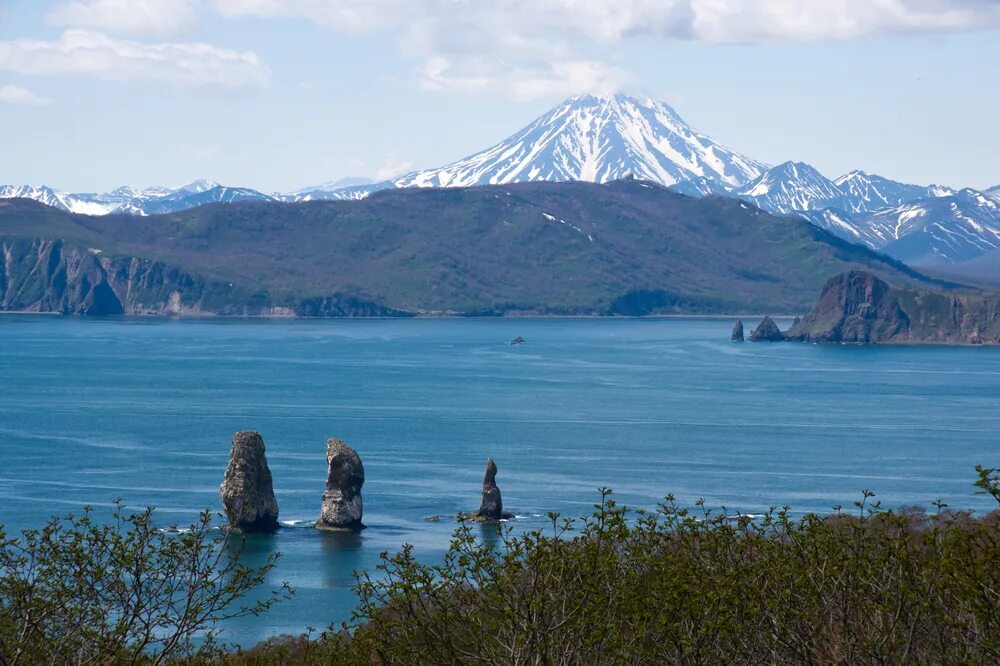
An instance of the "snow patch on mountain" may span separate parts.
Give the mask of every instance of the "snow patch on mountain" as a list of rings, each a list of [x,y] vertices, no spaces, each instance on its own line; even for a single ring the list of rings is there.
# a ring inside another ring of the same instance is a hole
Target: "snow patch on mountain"
[[[835,179],[834,184],[843,194],[846,210],[856,213],[871,212],[884,208],[898,206],[920,199],[952,195],[956,192],[951,188],[937,185],[923,186],[904,183],[888,179],[878,175],[855,170]]]
[[[177,188],[156,187],[141,189],[124,186],[107,193],[67,193],[44,186],[0,186],[0,198],[29,198],[64,211],[78,214],[98,216],[110,214],[123,214],[140,216],[176,212],[208,203],[227,203],[250,200],[274,200],[269,196],[251,189],[226,187],[209,180],[199,180]]]
[[[702,179],[729,187],[739,186],[763,172],[765,165],[721,145],[691,127],[667,104],[618,94],[610,96],[585,95],[574,97],[553,108],[515,134],[480,152],[439,168],[413,172],[394,180],[396,187],[452,187],[545,180],[552,181],[582,180],[602,183],[630,176],[667,185],[694,179]]]
[[[923,200],[884,210],[871,215],[863,222],[873,229],[878,229],[891,240],[879,249],[904,262],[919,266],[932,266],[966,262],[1000,248],[1000,203],[982,192],[970,189],[964,189],[952,195]]]
[[[389,180],[381,182],[371,182],[326,189],[322,187],[315,189],[307,188],[290,193],[276,193],[271,196],[277,200],[285,202],[302,202],[324,200],[359,200],[365,198],[375,191],[395,187]],[[351,179],[355,181],[364,179]]]
[[[923,186],[904,183],[858,170],[850,172],[834,180],[828,179],[812,166],[802,162],[786,162],[769,170],[753,181],[732,191],[732,195],[752,203],[769,212],[786,215],[833,208],[840,214],[868,213],[922,199],[953,194],[953,189],[937,185]]]
[[[772,168],[741,188],[733,190],[731,194],[769,212],[786,215],[802,211],[816,210],[828,207],[845,208],[843,194],[834,183],[825,177],[817,170],[806,163],[789,161]]]

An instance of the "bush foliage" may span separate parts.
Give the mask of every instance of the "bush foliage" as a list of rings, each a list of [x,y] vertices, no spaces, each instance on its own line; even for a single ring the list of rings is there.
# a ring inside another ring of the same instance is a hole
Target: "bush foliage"
[[[460,527],[442,564],[421,565],[408,547],[395,555],[384,555],[379,572],[358,577],[360,601],[352,631],[329,632],[317,640],[277,641],[229,659],[233,663],[442,664],[513,664],[1000,663],[1000,516],[996,512],[980,518],[936,504],[936,512],[883,510],[869,491],[851,510],[794,519],[787,509],[774,509],[760,517],[715,513],[701,504],[691,512],[669,497],[654,511],[627,512],[605,490],[592,515],[578,522],[552,515],[550,528],[521,535],[504,528],[499,547],[476,538],[470,525]],[[979,488],[1000,501],[996,471],[980,468]]]
[[[0,664],[68,663],[383,664],[642,664],[792,663],[971,664],[1000,663],[1000,511],[979,517],[935,503],[935,510],[884,510],[869,491],[850,509],[795,518],[786,507],[755,516],[713,511],[700,502],[690,511],[669,497],[654,510],[632,512],[617,505],[610,490],[604,490],[591,516],[576,520],[550,514],[548,528],[521,534],[504,525],[495,539],[478,537],[479,525],[461,524],[443,560],[433,566],[420,563],[408,545],[395,555],[384,553],[377,571],[357,574],[359,601],[352,623],[314,636],[276,638],[247,651],[221,654],[212,649],[215,623],[234,614],[261,613],[278,598],[240,606],[240,598],[261,581],[274,562],[261,569],[243,569],[223,543],[209,533],[209,515],[187,535],[165,535],[151,528],[149,512],[124,516],[119,509],[113,525],[97,526],[88,515],[56,521],[15,541],[0,537]],[[978,488],[1000,503],[1000,478],[996,470],[979,468]]]
[[[274,554],[263,567],[249,568],[239,563],[239,550],[229,538],[212,529],[212,513],[205,511],[191,528],[175,533],[155,528],[152,509],[127,514],[122,504],[116,503],[111,522],[96,521],[88,507],[82,516],[71,515],[49,521],[42,529],[25,531],[19,539],[7,538],[0,528],[0,665],[162,663],[172,660],[217,654],[215,638],[218,623],[229,618],[261,613],[287,593],[288,588],[253,603],[240,603],[245,594],[262,582],[278,557]]]

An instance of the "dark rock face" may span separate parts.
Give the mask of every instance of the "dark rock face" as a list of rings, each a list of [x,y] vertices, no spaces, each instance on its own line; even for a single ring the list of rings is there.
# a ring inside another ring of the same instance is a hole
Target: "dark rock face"
[[[744,342],[744,328],[742,320],[738,320],[733,327],[731,337],[731,341],[736,342]]]
[[[936,343],[959,344],[1000,344],[1000,295],[977,292],[949,293],[891,286],[870,272],[852,271],[832,278],[828,281],[813,311],[785,333],[785,339],[815,342],[866,343]]]
[[[769,316],[765,316],[758,326],[750,333],[749,340],[753,342],[764,341],[781,341],[785,339],[783,334],[773,320]]]
[[[98,248],[86,249],[69,245],[60,240],[11,238],[0,238],[0,311],[49,312],[95,316],[142,314],[179,316],[212,314],[246,316],[346,317],[355,316],[378,317],[410,316],[410,313],[383,306],[367,299],[341,294],[319,297],[294,298],[249,292],[231,284],[207,279],[160,262],[132,257],[110,257]]]
[[[501,493],[495,481],[497,472],[497,468],[492,458],[488,458],[486,470],[483,483],[482,494],[482,500],[480,508],[478,512],[479,516],[485,519],[500,519],[503,513]]]
[[[479,510],[473,513],[459,515],[462,519],[480,522],[492,522],[512,518],[513,514],[503,510],[501,493],[496,483],[497,466],[492,458],[488,458],[482,489],[482,500]]]
[[[321,516],[315,527],[320,529],[358,531],[366,527],[362,524],[363,508],[361,490],[365,480],[364,468],[359,455],[354,449],[339,439],[331,438],[327,440],[328,477],[325,491],[322,498]]]
[[[902,308],[898,293],[888,284],[871,273],[863,271],[852,271],[835,277],[828,281],[814,310],[807,316],[792,326],[786,335],[787,339],[817,342],[846,342],[857,343],[905,341],[909,339],[910,318]]]
[[[247,532],[271,532],[278,528],[278,507],[273,491],[271,474],[266,459],[264,442],[260,434],[254,431],[241,431],[233,435],[230,458],[220,490],[220,494],[230,528]]]

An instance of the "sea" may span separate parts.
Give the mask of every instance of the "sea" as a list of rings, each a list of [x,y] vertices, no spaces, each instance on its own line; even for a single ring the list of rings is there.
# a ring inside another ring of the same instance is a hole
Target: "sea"
[[[575,517],[588,514],[606,486],[624,506],[650,509],[670,493],[681,503],[755,514],[786,505],[796,514],[850,510],[866,489],[887,507],[928,506],[936,500],[981,512],[992,510],[991,499],[975,493],[975,465],[1000,466],[1000,347],[865,346],[730,342],[733,318],[441,318],[388,320],[98,319],[21,315],[0,315],[0,521],[10,536],[89,505],[103,516],[117,497],[136,510],[150,505],[160,526],[189,525],[202,509],[221,510],[218,492],[235,430],[256,429],[264,438],[283,526],[275,535],[250,537],[242,557],[254,565],[276,551],[282,554],[262,593],[288,582],[296,594],[263,616],[228,622],[222,640],[246,646],[277,634],[296,634],[349,620],[356,603],[355,572],[375,570],[381,554],[411,543],[419,559],[434,563],[448,548],[458,512],[477,509],[487,457],[495,459],[505,508],[516,514],[507,526],[516,531],[545,527],[549,511]],[[326,475],[325,440],[337,436],[357,449],[365,464],[364,531],[356,536],[315,531]]]

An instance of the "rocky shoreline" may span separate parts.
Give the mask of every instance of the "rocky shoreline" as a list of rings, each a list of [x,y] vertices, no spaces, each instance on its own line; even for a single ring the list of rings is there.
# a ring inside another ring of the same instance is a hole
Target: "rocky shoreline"
[[[749,341],[760,342],[792,341],[823,343],[886,344],[1000,345],[1000,294],[973,292],[948,293],[922,289],[892,286],[872,273],[864,271],[851,271],[831,278],[825,286],[816,305],[810,313],[801,319],[797,318],[787,331],[781,331],[771,318],[766,316],[749,336]]]

